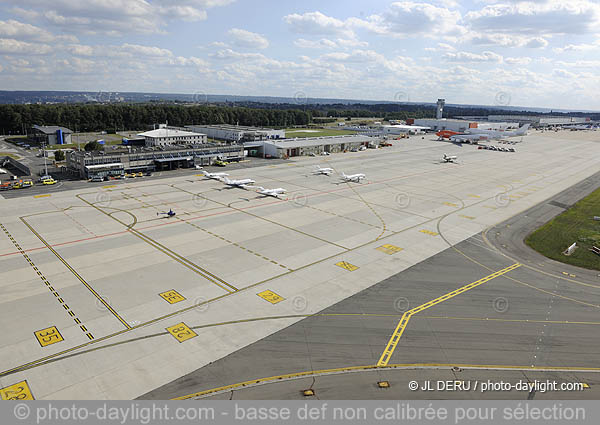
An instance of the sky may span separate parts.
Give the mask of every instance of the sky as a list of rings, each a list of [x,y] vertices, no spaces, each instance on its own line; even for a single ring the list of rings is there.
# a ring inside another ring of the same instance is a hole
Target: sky
[[[600,1],[596,0],[476,0],[462,1],[446,0],[408,1],[302,0],[0,0],[0,90],[67,90],[101,92],[149,92],[197,94],[199,100],[206,94],[294,97],[300,101],[317,97],[396,101],[433,102],[444,97],[447,103],[544,107],[552,108],[600,110]]]

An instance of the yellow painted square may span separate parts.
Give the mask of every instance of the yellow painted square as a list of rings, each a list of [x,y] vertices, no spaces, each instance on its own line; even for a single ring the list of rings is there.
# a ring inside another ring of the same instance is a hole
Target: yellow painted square
[[[33,400],[35,399],[32,394],[26,380],[16,384],[0,389],[0,400]]]
[[[171,290],[159,294],[160,296],[161,297],[169,303],[174,304],[185,300],[186,298],[184,297],[176,291],[175,290]]]
[[[377,250],[385,253],[389,255],[392,255],[403,250],[404,249],[391,244],[385,244],[375,249]]]
[[[192,330],[183,322],[176,325],[166,328],[169,333],[181,343],[197,336],[197,334]]]
[[[335,265],[345,269],[349,271],[354,271],[358,269],[359,269],[359,267],[344,261],[341,261],[335,264]]]
[[[58,330],[55,326],[48,328],[34,332],[34,334],[41,346],[44,347],[63,341],[64,339]]]
[[[420,231],[420,232],[428,235],[434,236],[438,236],[438,233],[428,230],[424,229],[423,229],[421,230]]]
[[[277,294],[269,290],[264,291],[257,294],[260,297],[273,304],[279,303],[280,302],[284,300],[284,298]]]

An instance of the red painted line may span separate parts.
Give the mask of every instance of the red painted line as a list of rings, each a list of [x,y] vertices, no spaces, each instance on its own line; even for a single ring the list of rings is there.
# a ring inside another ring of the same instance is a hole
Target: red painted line
[[[240,211],[267,206],[279,203],[290,202],[287,200],[274,200],[269,202],[241,208],[232,209],[211,214],[197,216],[179,220],[180,221],[171,221],[150,226],[141,227],[136,230],[145,230],[179,223],[209,217]],[[128,230],[121,231],[102,235],[54,244],[50,247],[57,247],[101,238],[124,234],[128,233]],[[427,171],[427,172],[411,174],[382,180],[375,182],[370,182],[360,185],[363,186],[379,184],[389,181],[437,171],[438,170]],[[343,187],[326,191],[320,191],[306,195],[307,198],[351,189],[347,187]],[[47,249],[45,246],[24,250],[24,252],[29,252]],[[3,257],[12,255],[21,254],[20,252],[9,252],[11,253],[0,254],[0,258]],[[224,209],[229,207],[223,206]],[[309,191],[313,189],[305,189]],[[297,191],[302,191],[302,188]]]

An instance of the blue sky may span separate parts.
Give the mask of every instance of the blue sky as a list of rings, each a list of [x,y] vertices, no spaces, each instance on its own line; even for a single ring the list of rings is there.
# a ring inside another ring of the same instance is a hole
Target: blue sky
[[[599,1],[517,0],[341,1],[205,0],[0,0],[0,90],[27,90],[139,91],[284,96],[293,97],[298,93],[308,96],[378,100],[431,101],[443,96],[450,103],[502,104],[577,109],[600,109],[600,98],[594,94],[600,89],[600,7]]]

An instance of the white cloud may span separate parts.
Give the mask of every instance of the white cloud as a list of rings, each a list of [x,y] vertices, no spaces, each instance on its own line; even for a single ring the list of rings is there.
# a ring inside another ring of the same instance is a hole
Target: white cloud
[[[242,47],[258,49],[266,49],[269,45],[269,41],[262,35],[245,30],[236,28],[232,28],[228,33],[233,40],[233,44],[239,47]]]
[[[450,52],[443,55],[443,59],[453,62],[485,62],[500,63],[504,60],[502,56],[493,52],[487,51],[482,52],[481,54],[461,51],[456,53]]]
[[[556,0],[548,0],[535,2],[529,1],[517,2],[510,4],[505,3],[489,5],[480,10],[468,12],[465,17],[465,22],[474,30],[479,30],[493,32],[529,34],[539,35],[548,34],[581,34],[597,32],[600,21],[600,4],[587,0],[572,0],[568,1]]]
[[[338,38],[334,40],[330,39],[322,38],[318,40],[309,40],[301,38],[294,41],[294,45],[300,48],[307,49],[330,49],[345,48],[364,47],[368,47],[369,43],[365,41],[361,41],[354,39],[344,39]]]
[[[321,35],[341,35],[347,37],[351,37],[355,34],[344,21],[331,17],[329,17],[318,11],[301,14],[292,14],[284,16],[284,20],[293,32],[302,34]]]
[[[12,39],[0,38],[0,53],[7,53],[27,55],[44,55],[49,53],[52,51],[52,47],[46,44],[35,43],[31,43]]]
[[[462,39],[463,42],[470,42],[476,45],[498,46],[507,47],[543,48],[548,45],[548,41],[542,37],[533,37],[514,34],[492,33],[478,31],[476,32],[471,32],[466,35]]]
[[[600,48],[600,40],[597,40],[593,43],[572,44],[568,44],[562,47],[557,47],[552,50],[557,53],[572,52],[583,52],[596,50]]]
[[[554,69],[552,75],[556,77],[569,79],[573,79],[577,77],[577,75],[573,73],[563,69]]]
[[[30,24],[24,23],[12,19],[5,21],[0,21],[0,37],[5,37],[27,41],[48,42],[63,41],[76,42],[77,38],[73,36],[57,36],[44,29],[38,27]]]
[[[460,12],[451,10],[446,7],[440,7],[426,3],[418,3],[409,1],[393,2],[384,14],[375,18],[371,17],[371,21],[378,25],[382,25],[386,32],[393,35],[410,36],[420,34],[424,35],[445,34],[460,34],[464,32],[464,28],[458,25],[461,18]]]
[[[170,57],[174,55],[170,50],[162,48],[157,47],[149,46],[138,45],[125,43],[120,48],[125,52],[131,53],[135,55],[139,55],[155,57]]]
[[[528,57],[507,57],[503,59],[507,64],[514,65],[518,65],[525,66],[530,64],[532,60],[532,59]]]

